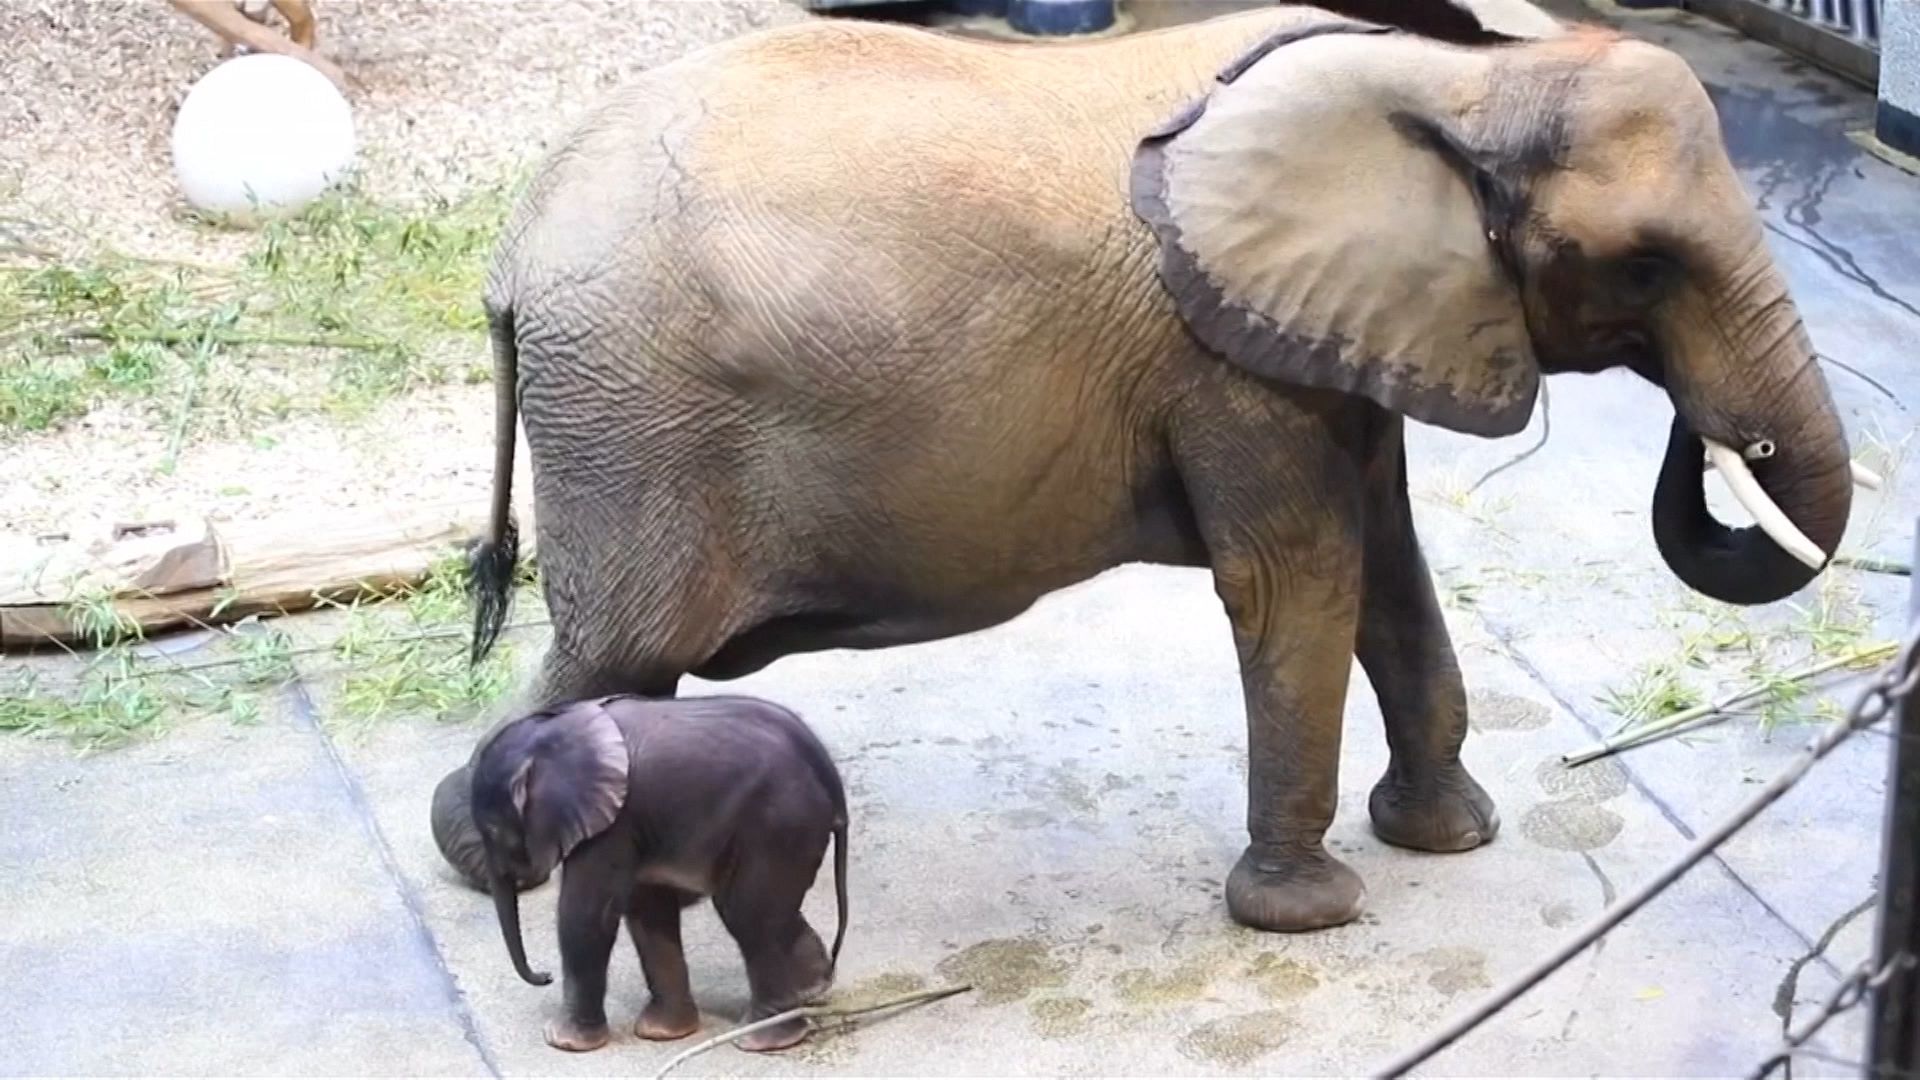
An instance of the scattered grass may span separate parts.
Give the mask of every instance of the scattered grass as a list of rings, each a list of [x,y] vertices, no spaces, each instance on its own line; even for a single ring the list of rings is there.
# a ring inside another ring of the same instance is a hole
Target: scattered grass
[[[68,610],[97,648],[74,677],[54,686],[27,669],[0,683],[0,731],[64,739],[87,749],[103,749],[163,733],[170,724],[186,718],[220,716],[240,725],[256,722],[276,695],[297,675],[313,685],[330,691],[328,724],[363,730],[383,719],[405,714],[450,721],[475,716],[510,688],[515,668],[512,641],[502,640],[479,668],[469,669],[466,653],[470,615],[464,561],[451,555],[415,587],[391,591],[378,603],[328,604],[347,614],[340,633],[324,643],[296,648],[275,624],[254,618],[218,630],[220,639],[203,657],[185,662],[142,647],[140,636],[103,597],[80,600]],[[531,613],[512,624],[516,629],[542,625]],[[531,584],[533,570],[523,570],[519,581]],[[538,607],[537,593],[520,601]]]
[[[1667,716],[1700,705],[1704,699],[1700,692],[1688,683],[1683,674],[1684,665],[1670,658],[1650,662],[1637,671],[1621,686],[1605,689],[1597,699],[1624,721],[1623,727]]]
[[[1673,652],[1649,662],[1620,685],[1604,689],[1596,699],[1623,719],[1618,731],[1692,708],[1734,689],[1758,685],[1768,690],[1752,707],[1738,711],[1756,717],[1763,735],[1782,725],[1823,721],[1837,715],[1838,707],[1803,680],[1790,678],[1789,674],[1825,660],[1837,660],[1872,644],[1873,610],[1862,601],[1857,574],[1830,571],[1823,575],[1812,601],[1784,604],[1763,626],[1750,623],[1744,611],[1683,591],[1678,605],[1658,618],[1677,635]]]
[[[1440,599],[1443,607],[1458,610],[1474,609],[1479,603],[1481,587],[1477,582],[1461,579],[1446,582]]]
[[[1862,603],[1858,586],[1850,574],[1829,572],[1822,575],[1816,597],[1810,605],[1788,602],[1787,607],[1798,617],[1790,624],[1789,633],[1804,639],[1815,656],[1834,656],[1863,645],[1871,629],[1870,613]]]
[[[231,267],[147,260],[106,252],[63,262],[42,251],[0,269],[0,350],[9,360],[0,371],[0,433],[43,431],[81,417],[108,399],[155,403],[183,432],[218,409],[240,420],[262,413],[275,418],[308,408],[347,418],[414,387],[488,378],[481,293],[487,258],[518,181],[488,186],[461,200],[438,198],[407,206],[379,203],[350,188],[329,194],[295,218],[264,225],[247,255]]]
[[[1492,497],[1476,494],[1455,467],[1432,484],[1417,491],[1415,497],[1449,508],[1486,530],[1501,541],[1509,543],[1517,542],[1516,538],[1502,527],[1500,520],[1514,505],[1512,495]]]
[[[395,714],[425,715],[437,720],[472,714],[499,698],[509,686],[514,671],[512,642],[502,640],[478,667],[469,667],[465,633],[471,611],[466,593],[468,574],[463,558],[451,557],[436,566],[419,586],[401,592],[398,604],[350,605],[347,627],[334,642],[331,650],[343,673],[338,690],[339,720],[361,726]]]
[[[31,670],[20,675],[0,695],[0,731],[61,738],[90,750],[103,749],[162,733],[171,723],[192,715],[224,715],[237,724],[254,723],[260,716],[263,697],[291,679],[293,670],[284,634],[255,624],[243,624],[222,634],[227,655],[217,676],[210,667],[180,663],[162,655],[137,650],[138,635],[120,638],[94,655],[70,685],[45,686]]]

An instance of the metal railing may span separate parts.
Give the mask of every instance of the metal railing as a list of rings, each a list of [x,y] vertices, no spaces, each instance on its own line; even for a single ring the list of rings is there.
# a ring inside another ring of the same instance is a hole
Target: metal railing
[[[1878,48],[1880,24],[1880,0],[1747,0],[1747,2],[1773,9],[1829,32],[1842,36],[1870,48]]]
[[[1871,90],[1878,83],[1883,0],[1666,0],[1667,4],[1693,10],[1735,28],[1746,35],[1784,49]],[[1896,3],[1909,3],[1915,0],[1890,0]]]

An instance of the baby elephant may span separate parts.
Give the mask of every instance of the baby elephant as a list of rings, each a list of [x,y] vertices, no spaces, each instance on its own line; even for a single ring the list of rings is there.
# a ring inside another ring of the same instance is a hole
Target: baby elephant
[[[846,926],[847,812],[843,784],[826,749],[798,716],[770,702],[739,696],[661,700],[616,696],[560,706],[516,719],[495,732],[471,763],[470,811],[484,866],[464,865],[463,874],[488,882],[511,960],[524,981],[545,986],[552,977],[529,969],[520,934],[516,888],[540,882],[564,859],[557,916],[566,1015],[546,1025],[546,1041],[564,1050],[593,1050],[609,1039],[604,1004],[608,964],[622,914],[636,945],[651,997],[635,1028],[646,1039],[680,1039],[699,1028],[680,937],[680,911],[708,895],[745,959],[751,991],[750,1022],[820,998],[830,987]],[[813,884],[830,837],[834,843],[838,928],[830,954],[801,912],[801,902]],[[794,1045],[807,1035],[807,1021],[798,1018],[740,1039],[744,1049],[768,1052]],[[458,833],[436,821],[436,835]],[[459,848],[442,841],[452,860]]]

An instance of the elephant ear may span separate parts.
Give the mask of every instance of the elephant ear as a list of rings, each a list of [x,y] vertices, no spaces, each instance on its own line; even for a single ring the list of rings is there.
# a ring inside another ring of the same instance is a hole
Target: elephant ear
[[[582,842],[610,827],[623,806],[627,792],[629,751],[618,724],[599,701],[572,705],[539,720],[537,750],[524,761],[511,780],[512,797],[525,825],[528,853],[536,869],[552,868]]]
[[[1144,137],[1135,154],[1131,180],[1133,209],[1153,229],[1161,249],[1160,278],[1195,338],[1228,361],[1261,377],[1364,396],[1387,408],[1451,430],[1487,436],[1517,433],[1528,421],[1539,380],[1517,284],[1496,252],[1489,216],[1501,213],[1454,133],[1428,116],[1451,88],[1437,67],[1444,61],[1471,62],[1474,54],[1365,23],[1334,19],[1285,30],[1237,60],[1219,75],[1210,94]]]

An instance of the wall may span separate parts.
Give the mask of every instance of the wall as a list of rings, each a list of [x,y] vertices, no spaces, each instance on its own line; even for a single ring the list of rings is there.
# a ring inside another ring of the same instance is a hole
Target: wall
[[[1920,0],[1881,0],[1881,48],[1879,98],[1876,120],[1876,136],[1885,144],[1904,153],[1920,156]]]

